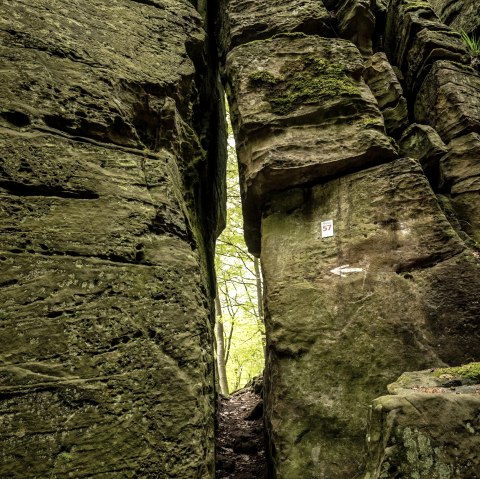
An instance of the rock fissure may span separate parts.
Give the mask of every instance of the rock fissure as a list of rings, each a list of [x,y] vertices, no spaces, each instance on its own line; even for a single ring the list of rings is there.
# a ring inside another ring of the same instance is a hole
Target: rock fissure
[[[480,219],[480,76],[459,33],[479,34],[480,17],[476,0],[293,0],[289,4],[279,0],[132,0],[38,1],[4,0],[0,7],[0,53],[3,59],[0,87],[0,442],[0,477],[11,479],[116,478],[175,479],[251,478],[302,479],[388,478],[471,479],[479,478],[480,412],[478,378],[462,376],[480,361]],[[224,90],[228,98],[239,163],[245,234],[250,249],[261,261],[265,287],[266,365],[262,398],[252,385],[230,397],[217,397],[214,361],[214,242],[225,222],[225,174],[226,138]],[[465,369],[447,368],[475,361]]]

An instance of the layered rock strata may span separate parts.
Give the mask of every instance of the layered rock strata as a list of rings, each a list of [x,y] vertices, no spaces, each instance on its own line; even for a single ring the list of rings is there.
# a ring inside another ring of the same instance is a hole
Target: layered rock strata
[[[265,404],[273,478],[343,478],[361,476],[365,464],[364,447],[368,405],[404,371],[474,360],[480,356],[478,319],[480,307],[476,297],[480,282],[478,255],[472,234],[462,230],[460,210],[450,207],[454,183],[462,193],[461,199],[474,207],[477,195],[475,160],[468,158],[476,140],[454,145],[450,142],[476,131],[476,73],[468,67],[469,58],[459,35],[441,22],[427,2],[395,0],[388,2],[324,2],[332,18],[334,32],[342,38],[326,38],[321,27],[313,34],[293,20],[283,21],[291,6],[262,11],[270,13],[270,25],[278,25],[270,39],[245,27],[242,41],[221,52],[238,151],[247,242],[251,251],[261,257],[265,279],[267,346],[266,393]],[[454,68],[462,75],[462,86],[456,79],[440,97],[441,69]],[[235,20],[231,13],[239,2],[225,0],[226,24]],[[250,25],[254,19],[244,9],[243,25]],[[400,139],[403,159],[390,135]],[[412,120],[422,124],[405,131]],[[462,205],[465,216],[473,212]]]
[[[448,25],[458,31],[464,30],[467,33],[474,33],[479,31],[480,27],[480,10],[478,7],[478,2],[475,0],[429,0],[430,3],[436,14]]]
[[[362,78],[363,64],[358,50],[352,43],[339,39],[326,39],[316,36],[280,36],[259,42],[251,42],[233,49],[226,58],[233,125],[236,131],[237,150],[241,174],[241,187],[246,223],[246,241],[252,251],[259,253],[260,221],[261,205],[270,192],[341,174],[349,170],[386,161],[396,156],[395,147],[385,134],[383,118],[374,97]]]
[[[209,138],[215,142],[219,104],[215,98],[214,66],[206,63],[208,52],[203,19],[188,1],[149,1],[28,2],[5,0],[0,6],[0,48],[3,61],[0,86],[0,194],[1,198],[0,259],[0,342],[1,346],[0,385],[0,477],[11,478],[84,477],[213,478],[213,365],[211,319],[211,252],[218,213],[215,208],[215,160]]]

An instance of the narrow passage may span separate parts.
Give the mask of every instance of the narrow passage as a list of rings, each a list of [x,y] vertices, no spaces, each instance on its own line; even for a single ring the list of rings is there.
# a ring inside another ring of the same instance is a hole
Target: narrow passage
[[[219,395],[218,404],[218,428],[216,437],[217,459],[217,468],[216,479],[267,479],[263,418],[263,386],[261,378],[253,378],[247,385],[230,396]]]

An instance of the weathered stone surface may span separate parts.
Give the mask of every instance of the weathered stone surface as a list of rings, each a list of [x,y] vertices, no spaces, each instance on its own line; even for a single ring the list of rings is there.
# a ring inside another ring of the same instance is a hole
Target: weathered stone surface
[[[431,183],[437,186],[439,179],[439,160],[448,150],[446,146],[437,133],[433,128],[427,125],[423,125],[414,123],[407,128],[402,135],[398,143],[400,148],[400,154],[403,156],[413,158],[419,161]]]
[[[375,28],[375,16],[373,12],[370,0],[341,0],[341,5],[336,14],[338,21],[338,26],[339,32],[342,37],[352,41],[359,49],[363,56],[367,56],[372,54],[372,41]]]
[[[222,10],[220,18],[222,25],[219,42],[221,51],[225,54],[238,45],[255,40],[268,38],[280,33],[295,32],[300,32],[330,37],[334,35],[331,18],[321,1],[311,0],[294,0],[288,3],[281,0],[269,0],[267,4],[250,0],[221,0],[221,6]]]
[[[437,379],[430,370],[403,374],[396,383],[388,387],[396,395],[379,397],[373,403],[369,421],[368,441],[369,459],[364,479],[376,479],[401,476],[416,478],[451,479],[469,478],[478,479],[480,468],[478,449],[480,445],[480,386],[448,386],[452,381]]]
[[[178,239],[165,237],[157,246],[164,258],[161,266],[132,265],[90,258],[55,255],[1,253],[0,257],[2,273],[0,296],[2,304],[0,338],[2,354],[0,415],[2,419],[0,476],[13,478],[48,477],[116,477],[120,474],[148,477],[212,477],[212,442],[211,406],[203,388],[212,387],[209,354],[208,311],[203,305],[206,300],[201,294],[198,262],[190,248]]]
[[[408,124],[408,109],[407,102],[403,95],[403,90],[397,77],[385,54],[380,52],[371,56],[365,63],[365,69],[363,76],[366,82],[377,100],[379,106],[384,118],[386,131],[392,136],[397,137]]]
[[[366,405],[385,390],[386,385],[404,371],[440,365],[444,362],[469,360],[480,355],[478,318],[480,307],[477,297],[480,265],[472,253],[467,252],[441,211],[419,164],[415,160],[403,159],[330,181],[322,185],[280,193],[274,199],[262,222],[262,259],[266,290],[266,318],[268,343],[266,385],[266,411],[275,472],[278,478],[313,477],[346,478],[361,473],[364,459],[363,444],[366,422]],[[321,221],[334,220],[335,237],[322,239]],[[355,269],[341,273],[337,268],[343,265]]]
[[[131,153],[114,148],[109,149],[85,142],[80,142],[42,133],[19,133],[4,129],[0,134],[0,147],[4,156],[0,163],[0,194],[3,207],[0,213],[2,228],[0,232],[0,250],[5,251],[28,252],[39,254],[64,254],[82,256],[91,256],[125,262],[153,264],[162,264],[162,255],[157,247],[162,234],[175,235],[186,241],[195,241],[191,235],[182,194],[182,182],[174,156],[164,151],[158,154]]]
[[[98,0],[65,3],[58,0],[44,4],[40,3],[26,4],[11,0],[6,0],[1,7],[7,13],[1,17],[1,55],[9,62],[2,73],[0,115],[4,121],[20,126],[46,126],[82,136],[87,136],[127,146],[144,147],[154,150],[173,140],[174,130],[181,130],[186,135],[185,146],[192,140],[191,129],[188,124],[192,115],[191,104],[182,105],[180,98],[192,96],[194,65],[188,54],[201,53],[204,34],[201,28],[201,19],[187,1],[156,2],[149,5],[123,0],[117,0],[108,5]]]
[[[480,245],[480,161],[480,133],[472,133],[452,140],[448,146],[448,153],[440,160],[440,190],[450,195],[452,206],[455,211],[461,229]]]
[[[216,70],[205,61],[207,48],[202,18],[188,1],[73,1],[25,2],[6,0],[0,6],[0,48],[3,59],[0,86],[0,327],[0,476],[8,479],[118,477],[210,479],[214,476],[214,381],[211,318],[212,267],[209,263],[218,212],[213,200],[221,196],[214,160],[219,111],[214,80]]]
[[[442,61],[435,63],[430,72],[425,79],[416,99],[414,112],[416,121],[420,123],[427,123],[436,129],[443,141],[448,142],[452,139],[470,132],[480,132],[480,76],[470,68],[450,62]]]
[[[346,40],[328,39],[312,36],[287,36],[248,44],[235,48],[226,59],[232,119],[235,132],[239,159],[247,244],[253,253],[259,251],[259,234],[261,205],[272,191],[300,185],[374,164],[388,161],[395,157],[396,151],[390,140],[385,134],[383,120],[375,99],[362,78],[363,64],[357,48]]]
[[[480,10],[477,0],[429,0],[430,3],[433,9],[439,17],[447,24],[457,31],[464,31],[468,33],[471,33],[480,28]]]
[[[389,4],[385,34],[385,41],[387,52],[392,61],[404,71],[406,85],[409,90],[415,93],[422,83],[423,79],[434,63],[439,60],[450,60],[467,64],[469,60],[466,50],[459,33],[453,31],[441,22],[438,19],[427,1],[409,0],[392,0]]]

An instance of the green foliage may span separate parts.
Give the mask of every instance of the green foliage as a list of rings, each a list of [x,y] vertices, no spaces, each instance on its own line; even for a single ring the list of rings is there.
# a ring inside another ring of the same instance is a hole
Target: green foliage
[[[327,97],[333,97],[341,95],[354,95],[359,94],[359,90],[352,79],[347,75],[342,65],[311,56],[300,62],[293,62],[286,66],[282,72],[285,77],[276,79],[271,73],[264,71],[256,72],[250,76],[250,83],[269,88],[266,94],[266,99],[270,104],[273,112],[279,115],[286,115],[303,104],[315,104]]]
[[[478,38],[474,35],[472,33],[472,36],[468,35],[465,31],[461,31],[460,33],[462,39],[466,46],[469,53],[472,58],[476,58],[480,57],[480,38]]]
[[[254,258],[248,253],[243,236],[243,220],[239,187],[238,168],[233,137],[230,130],[228,152],[227,175],[227,226],[217,241],[215,262],[216,266],[217,281],[225,336],[226,362],[227,375],[230,391],[238,389],[255,376],[261,374],[264,366],[264,324],[258,307],[257,288],[257,279],[254,263]]]

